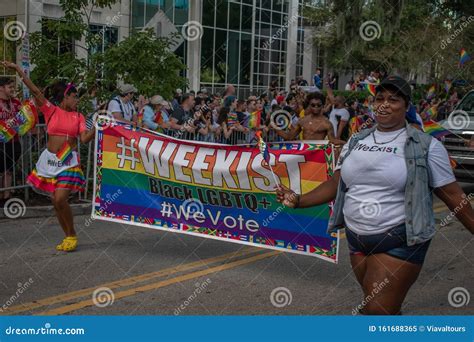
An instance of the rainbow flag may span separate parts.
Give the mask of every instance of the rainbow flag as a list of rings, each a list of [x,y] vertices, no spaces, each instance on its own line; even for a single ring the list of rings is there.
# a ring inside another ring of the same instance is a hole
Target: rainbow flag
[[[73,151],[70,145],[66,139],[59,151],[56,153],[56,157],[64,164],[68,162],[72,157],[73,156],[72,151]]]
[[[365,84],[364,82],[364,89],[368,91],[372,96],[375,96],[376,91],[376,87],[377,85],[375,84],[366,82]]]
[[[471,57],[467,54],[467,52],[463,47],[460,51],[460,54],[459,67],[463,67],[469,60],[470,62]]]
[[[444,136],[451,134],[451,132],[429,118],[427,121],[423,122],[424,132],[438,139],[442,138]]]
[[[449,91],[452,86],[452,81],[450,80],[445,80],[445,85],[444,90],[445,88],[446,93],[449,93]]]
[[[259,127],[260,127],[262,111],[255,111],[251,113],[250,112],[250,117],[248,123],[248,128],[255,129]]]
[[[436,119],[438,113],[437,108],[437,106],[431,106],[430,108],[425,111],[426,117],[428,119],[435,120],[435,117]]]
[[[258,137],[258,141],[259,149],[264,159],[267,163],[268,164],[270,160],[270,155],[268,147],[264,141],[261,135],[261,131],[258,131],[256,134],[257,139]]]
[[[233,112],[229,113],[227,122],[228,126],[230,126],[234,125],[238,123],[238,119],[237,114],[238,113]]]
[[[426,97],[427,99],[431,99],[435,95],[436,91],[436,86],[433,84],[428,90]]]

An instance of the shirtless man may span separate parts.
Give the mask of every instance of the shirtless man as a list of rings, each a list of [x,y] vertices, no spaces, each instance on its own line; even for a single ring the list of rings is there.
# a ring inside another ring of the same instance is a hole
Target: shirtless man
[[[335,138],[332,123],[321,113],[325,102],[325,97],[320,93],[311,93],[306,96],[304,107],[305,107],[305,116],[299,119],[297,123],[287,132],[276,129],[275,124],[271,122],[272,127],[275,128],[277,134],[285,140],[293,140],[298,137],[299,133],[303,132],[303,140],[324,140],[327,138],[332,143],[336,145],[341,145],[345,144],[345,141]]]

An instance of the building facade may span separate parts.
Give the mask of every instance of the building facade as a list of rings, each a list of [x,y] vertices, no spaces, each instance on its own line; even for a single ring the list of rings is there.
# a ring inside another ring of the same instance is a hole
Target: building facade
[[[97,42],[93,49],[106,49],[108,45],[116,43],[128,36],[133,29],[153,28],[158,36],[166,36],[173,33],[181,34],[182,38],[177,39],[174,52],[183,59],[188,68],[185,72],[191,89],[207,88],[211,92],[221,91],[227,83],[235,85],[240,96],[246,96],[251,93],[260,93],[266,91],[271,83],[276,83],[278,88],[287,88],[291,80],[301,76],[310,82],[315,69],[320,64],[317,46],[313,46],[310,29],[304,26],[304,21],[301,15],[303,6],[302,0],[122,0],[109,9],[93,10],[91,17],[91,31],[102,33],[102,41]],[[0,25],[5,26],[8,21],[16,20],[24,24],[27,31],[45,30],[43,23],[47,20],[61,19],[62,11],[58,0],[7,0],[0,3]],[[2,35],[0,41],[4,59],[20,59],[18,46],[15,55],[15,43],[8,40]],[[77,48],[72,41],[71,46],[77,54],[85,53],[83,49]],[[58,53],[65,47],[58,42]]]

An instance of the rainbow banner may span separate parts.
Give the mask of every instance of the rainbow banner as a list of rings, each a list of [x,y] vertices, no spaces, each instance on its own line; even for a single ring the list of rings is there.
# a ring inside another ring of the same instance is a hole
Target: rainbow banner
[[[334,161],[331,145],[324,143],[268,143],[270,163],[266,165],[257,145],[226,145],[180,140],[118,122],[97,132],[95,144],[95,178],[92,217],[94,218],[243,244],[318,257],[333,263],[337,263],[339,233],[327,234],[327,228],[331,210],[331,203],[304,209],[289,209],[276,201],[275,180],[298,193],[307,193],[331,177],[333,173]],[[273,168],[275,179],[272,174],[269,165]]]

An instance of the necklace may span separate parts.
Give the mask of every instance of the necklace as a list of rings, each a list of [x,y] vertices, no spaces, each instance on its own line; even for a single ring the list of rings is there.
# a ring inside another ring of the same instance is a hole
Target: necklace
[[[393,139],[392,139],[388,141],[384,142],[377,142],[375,138],[374,132],[372,132],[372,136],[375,144],[387,144],[396,140],[406,129],[401,130]]]

